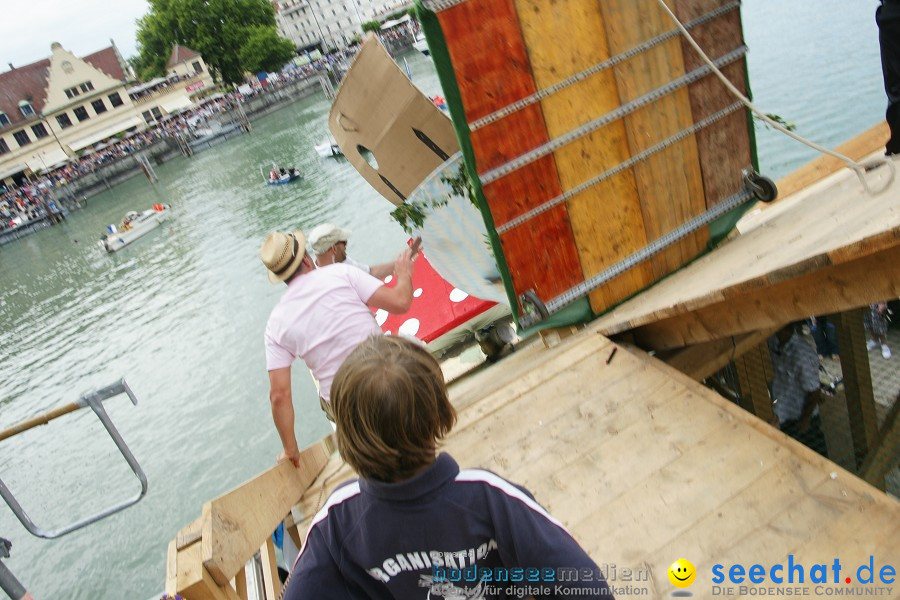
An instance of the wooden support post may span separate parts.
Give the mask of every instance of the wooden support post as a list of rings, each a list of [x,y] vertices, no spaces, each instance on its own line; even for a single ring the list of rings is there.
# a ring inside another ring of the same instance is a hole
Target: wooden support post
[[[742,400],[741,404],[747,410],[767,423],[772,421],[774,414],[768,388],[768,374],[771,370],[771,361],[767,345],[763,341],[735,361]]]
[[[249,600],[249,596],[247,588],[247,582],[246,571],[243,567],[236,575],[232,583],[240,600]]]
[[[204,505],[201,544],[203,551],[203,563],[215,580],[221,585],[227,585],[231,579],[274,530],[326,465],[329,458],[324,443],[318,442],[301,451],[299,469],[288,462],[279,463],[245,484]]]
[[[277,600],[281,592],[281,584],[278,574],[274,543],[270,535],[260,549],[265,600]]]
[[[863,320],[866,308],[844,312],[835,319],[849,420],[849,426],[852,437],[856,468],[860,466],[872,447],[878,434],[877,419]]]
[[[869,453],[863,462],[859,470],[861,478],[874,486],[884,489],[885,483],[885,475],[895,462],[900,451],[900,427],[897,416],[900,411],[900,395],[894,401],[891,409]]]
[[[701,381],[727,365],[730,361],[735,361],[767,339],[775,330],[767,329],[758,332],[725,338],[691,346],[675,352],[663,359],[666,363],[684,373],[696,381]]]

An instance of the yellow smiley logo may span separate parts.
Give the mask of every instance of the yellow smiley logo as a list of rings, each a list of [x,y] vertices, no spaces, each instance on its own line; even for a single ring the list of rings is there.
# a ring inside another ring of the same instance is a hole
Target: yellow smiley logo
[[[690,586],[694,581],[696,577],[696,570],[693,564],[684,558],[680,558],[671,565],[668,571],[668,576],[671,583],[676,587],[685,588]]]

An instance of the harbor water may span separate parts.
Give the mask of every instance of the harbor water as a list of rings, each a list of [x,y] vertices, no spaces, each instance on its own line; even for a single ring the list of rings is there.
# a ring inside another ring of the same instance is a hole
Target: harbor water
[[[107,410],[149,477],[149,492],[142,502],[118,515],[52,542],[30,536],[4,505],[0,507],[0,535],[13,541],[12,556],[4,561],[38,599],[145,600],[163,591],[166,546],[180,528],[200,516],[202,504],[272,465],[281,447],[270,417],[262,338],[265,322],[283,287],[269,284],[256,253],[263,237],[272,229],[307,229],[327,220],[352,229],[349,255],[370,262],[391,260],[408,237],[388,216],[391,205],[368,186],[345,160],[319,158],[312,148],[325,136],[329,100],[316,94],[253,122],[253,132],[156,168],[160,181],[153,187],[141,176],[93,198],[62,225],[45,229],[0,249],[0,429],[77,399],[82,393],[125,377],[140,401],[135,408],[122,396],[106,402]],[[743,8],[751,84],[759,106],[796,124],[799,133],[832,147],[883,120],[885,103],[873,14],[876,3],[839,0],[748,0]],[[140,487],[95,417],[87,410],[0,443],[0,478],[11,488],[35,522],[54,529],[135,494]],[[127,210],[142,210],[159,201],[172,204],[172,218],[151,234],[116,254],[106,254],[96,244],[107,223],[117,223]],[[298,439],[302,447],[330,432],[303,364],[293,370]],[[760,126],[758,144],[762,172],[777,178],[815,157],[815,153]],[[407,54],[414,82],[427,94],[441,93],[431,60],[414,52]],[[273,162],[300,168],[305,178],[288,186],[266,186],[262,178]]]

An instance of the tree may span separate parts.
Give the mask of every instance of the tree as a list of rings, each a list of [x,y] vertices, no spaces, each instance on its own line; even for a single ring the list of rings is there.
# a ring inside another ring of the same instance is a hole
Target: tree
[[[149,0],[150,12],[139,20],[137,36],[139,54],[132,63],[142,78],[165,75],[165,65],[172,47],[177,43],[188,47],[200,53],[208,65],[214,77],[230,83],[241,82],[248,67],[241,62],[240,53],[244,45],[253,35],[257,28],[267,28],[275,32],[274,8],[270,0]]]
[[[381,25],[380,21],[374,20],[363,22],[361,27],[363,32],[373,31],[377,33],[380,31]]]
[[[295,54],[295,49],[293,43],[279,36],[274,29],[260,26],[253,29],[239,53],[239,57],[245,69],[253,73],[263,71],[279,71]]]

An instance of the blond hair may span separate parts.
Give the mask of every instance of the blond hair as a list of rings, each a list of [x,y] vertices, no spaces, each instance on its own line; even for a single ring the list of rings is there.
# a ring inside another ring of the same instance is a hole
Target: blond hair
[[[366,340],[349,355],[336,374],[331,391],[331,401],[336,427],[337,446],[344,460],[362,476],[390,482],[408,478],[434,461],[438,443],[451,429],[456,419],[456,413],[449,400],[442,372],[438,363],[425,348],[411,341],[396,336],[375,336]]]

